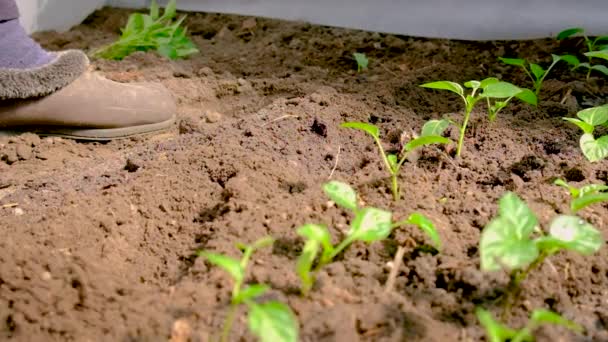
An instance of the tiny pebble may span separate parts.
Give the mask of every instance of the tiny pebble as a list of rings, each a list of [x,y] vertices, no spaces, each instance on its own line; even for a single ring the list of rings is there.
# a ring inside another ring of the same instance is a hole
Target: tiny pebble
[[[24,210],[20,208],[16,208],[14,209],[14,213],[16,216],[20,216],[24,214]]]

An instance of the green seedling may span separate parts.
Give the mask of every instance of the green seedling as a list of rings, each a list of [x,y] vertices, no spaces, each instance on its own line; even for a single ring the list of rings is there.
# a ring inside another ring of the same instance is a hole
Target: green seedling
[[[584,29],[580,28],[570,28],[560,32],[557,36],[557,40],[563,40],[579,34],[583,37],[588,50],[584,55],[588,58],[588,62],[581,63],[578,59],[565,60],[575,67],[572,69],[582,68],[587,70],[587,81],[590,77],[590,75],[593,70],[600,72],[608,76],[608,67],[600,64],[594,65],[592,63],[592,58],[597,57],[605,59],[608,59],[608,36],[601,36],[593,38],[589,38],[585,33]]]
[[[503,316],[508,316],[512,304],[512,300],[518,296],[521,282],[547,258],[563,250],[569,250],[585,255],[590,255],[599,250],[603,243],[602,234],[590,224],[579,217],[570,215],[559,215],[549,224],[549,233],[545,234],[539,227],[537,218],[523,201],[515,193],[508,192],[500,198],[498,215],[482,230],[480,244],[481,270],[486,271],[497,271],[504,268],[510,271],[510,281],[505,296]],[[537,238],[532,238],[533,232],[537,232]]]
[[[196,46],[190,41],[186,35],[186,29],[180,26],[185,19],[185,15],[173,23],[173,19],[176,15],[176,0],[170,0],[166,7],[162,16],[159,13],[159,8],[155,0],[153,0],[151,4],[149,15],[138,13],[131,14],[124,29],[118,41],[103,47],[95,52],[94,56],[99,58],[120,60],[134,52],[154,50],[160,54],[171,59],[182,58],[198,52]]]
[[[583,134],[579,141],[580,148],[587,159],[591,162],[596,162],[608,157],[608,135],[605,135],[596,139],[594,135],[595,128],[599,126],[608,127],[608,105],[585,109],[576,113],[579,119],[573,118],[565,118],[563,119],[578,126],[583,132]]]
[[[561,179],[555,179],[554,184],[562,187],[568,190],[571,198],[571,202],[570,207],[572,212],[574,213],[590,205],[597,203],[608,201],[608,186],[601,184],[591,184],[578,188],[570,185],[565,181]]]
[[[535,94],[538,96],[542,87],[543,82],[549,73],[558,62],[563,61],[573,64],[578,60],[575,56],[569,55],[557,56],[559,55],[552,54],[552,62],[549,67],[545,70],[538,64],[534,63],[530,63],[524,59],[512,58],[498,58],[505,64],[517,66],[521,67],[532,81],[533,82],[534,90]]]
[[[475,106],[480,100],[485,99],[488,107],[488,116],[491,121],[495,119],[500,110],[505,107],[512,98],[517,98],[531,105],[536,105],[537,101],[537,97],[531,90],[518,87],[510,83],[501,81],[493,77],[478,81],[469,81],[464,83],[465,87],[471,89],[470,94],[465,94],[464,88],[458,83],[447,81],[440,81],[423,84],[422,87],[426,88],[450,91],[460,96],[464,103],[465,107],[465,114],[462,122],[460,123],[450,120],[447,121],[459,129],[459,137],[456,154],[457,158],[461,155],[466,129],[468,125],[472,111]]]
[[[350,228],[345,237],[340,243],[334,246],[331,241],[331,236],[326,226],[315,224],[307,224],[298,228],[297,233],[305,239],[303,250],[297,262],[297,273],[301,281],[301,291],[303,295],[307,295],[315,282],[315,274],[324,266],[332,262],[337,255],[354,242],[358,241],[369,243],[386,239],[394,228],[406,225],[415,225],[427,234],[437,249],[441,249],[441,243],[439,235],[432,222],[421,213],[413,213],[405,221],[393,222],[391,212],[372,207],[359,207],[357,203],[357,195],[354,189],[347,184],[337,181],[332,181],[324,184],[323,189],[327,196],[339,206],[352,212],[354,216]]]
[[[353,57],[355,60],[357,64],[357,70],[359,73],[368,68],[369,61],[365,54],[356,52],[354,54],[353,52]]]
[[[406,160],[409,153],[422,146],[434,144],[446,144],[450,142],[449,139],[441,136],[449,124],[446,120],[432,120],[424,124],[420,136],[410,141],[403,146],[399,154],[387,154],[384,149],[380,140],[379,129],[377,126],[371,124],[359,122],[347,122],[342,124],[341,127],[357,129],[365,132],[372,136],[378,148],[386,170],[389,172],[391,180],[391,189],[394,201],[397,201],[400,197],[400,189],[397,178],[403,164]]]
[[[562,326],[577,333],[582,333],[583,329],[580,325],[564,318],[557,313],[543,309],[537,309],[533,311],[525,327],[521,329],[517,330],[510,328],[495,320],[491,313],[481,308],[476,308],[476,314],[478,319],[486,331],[487,338],[488,342],[531,342],[535,341],[533,333],[536,329],[542,325],[547,324]]]
[[[240,260],[220,254],[202,251],[197,254],[204,257],[211,263],[225,270],[232,278],[234,282],[232,292],[231,305],[219,341],[225,342],[229,341],[229,335],[239,307],[243,303],[248,309],[248,325],[251,332],[264,342],[295,342],[298,338],[298,325],[294,315],[288,306],[278,301],[261,301],[261,297],[271,288],[264,284],[256,284],[244,285],[248,264],[253,253],[258,249],[271,245],[274,240],[269,237],[258,240],[250,245],[239,244],[237,247],[241,250],[242,256]]]

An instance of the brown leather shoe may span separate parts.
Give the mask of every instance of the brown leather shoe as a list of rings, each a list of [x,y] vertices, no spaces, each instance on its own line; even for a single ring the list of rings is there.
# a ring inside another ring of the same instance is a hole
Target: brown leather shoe
[[[16,69],[0,69],[0,134],[9,132],[20,131],[34,132],[43,135],[53,135],[90,140],[107,140],[160,131],[172,126],[175,119],[176,106],[172,96],[166,88],[160,84],[150,83],[117,83],[87,70],[88,62],[86,55],[79,51],[73,50],[59,53],[54,61],[42,67],[24,70]]]

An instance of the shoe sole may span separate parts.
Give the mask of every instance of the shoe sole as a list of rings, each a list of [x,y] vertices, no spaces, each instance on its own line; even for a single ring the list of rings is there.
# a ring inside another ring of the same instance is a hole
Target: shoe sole
[[[175,121],[175,116],[167,121],[150,124],[126,127],[122,128],[94,129],[67,128],[57,127],[27,127],[11,130],[0,130],[0,136],[12,136],[22,134],[28,132],[37,134],[41,136],[55,136],[69,138],[79,140],[102,141],[106,141],[130,137],[139,135],[152,134],[165,130],[171,127]]]

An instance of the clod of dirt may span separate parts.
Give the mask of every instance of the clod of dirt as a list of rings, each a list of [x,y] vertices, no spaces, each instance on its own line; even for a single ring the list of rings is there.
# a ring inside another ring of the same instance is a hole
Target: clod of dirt
[[[201,132],[202,129],[201,124],[201,120],[197,118],[189,117],[184,117],[184,118],[180,120],[178,126],[178,130],[180,134],[189,134]]]
[[[8,148],[7,147],[0,157],[0,160],[6,161],[5,162],[10,165],[18,161],[19,159],[16,152],[15,148],[11,147]]]
[[[323,137],[327,137],[327,126],[323,123],[317,120],[319,119],[315,118],[312,125],[311,126],[311,131]]]
[[[173,324],[170,342],[187,342],[191,340],[192,330],[189,323],[184,319],[177,319]]]
[[[205,114],[205,118],[208,123],[215,123],[221,120],[222,118],[222,114],[216,111],[208,110]]]
[[[30,147],[25,144],[22,143],[17,145],[15,150],[16,150],[17,157],[21,160],[27,160],[31,158],[32,156],[32,151],[31,147]]]
[[[124,170],[128,171],[129,173],[136,172],[140,167],[140,166],[130,159],[127,159],[126,164],[124,167]]]
[[[522,178],[526,183],[532,179],[529,175],[530,172],[536,170],[542,170],[545,166],[545,161],[537,156],[531,155],[525,155],[520,161],[515,163],[510,167],[510,171],[514,174]]]

